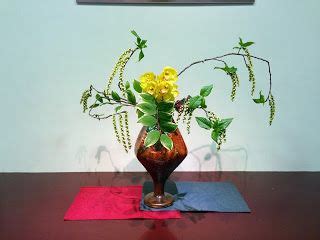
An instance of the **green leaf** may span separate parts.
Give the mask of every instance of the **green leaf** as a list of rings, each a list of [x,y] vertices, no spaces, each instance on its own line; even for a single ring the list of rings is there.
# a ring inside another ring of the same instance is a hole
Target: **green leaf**
[[[139,81],[135,80],[134,79],[133,86],[134,90],[139,93],[143,92],[142,91],[142,89]]]
[[[96,94],[96,99],[101,103],[103,103],[103,98],[98,94]]]
[[[141,50],[139,54],[139,61],[141,61],[141,60],[144,56],[144,54],[142,50]]]
[[[174,103],[175,102],[169,102],[161,101],[163,102],[159,102],[158,105],[158,110],[160,111],[167,112],[171,112],[173,111]]]
[[[261,91],[259,93],[259,96],[260,94],[259,98],[255,99],[253,99],[254,102],[258,104],[264,104],[265,102],[265,98]]]
[[[237,69],[238,68],[233,67],[235,66],[229,67],[228,65],[224,65],[226,66],[222,68],[220,67],[215,67],[215,69],[219,69],[222,70],[228,74],[232,74],[236,73]]]
[[[146,115],[142,116],[142,117],[138,119],[138,123],[140,123],[144,125],[144,126],[148,126],[151,127],[155,125],[157,121],[156,118],[150,115]]]
[[[166,122],[171,122],[172,120],[172,114],[167,112],[159,111],[158,110],[158,115],[159,121]]]
[[[129,102],[130,103],[134,105],[136,104],[136,98],[132,91],[131,90],[127,90],[127,98]]]
[[[242,47],[244,43],[243,42],[241,37],[239,37],[239,45]]]
[[[251,41],[245,42],[243,42],[242,38],[239,38],[239,44],[242,48],[246,48],[252,45],[253,44],[255,43]]]
[[[99,104],[95,103],[96,104],[92,104],[89,108],[95,108],[99,106]]]
[[[206,118],[202,117],[196,117],[196,120],[199,126],[205,129],[210,129],[212,128],[212,124],[211,121]]]
[[[232,122],[233,118],[229,118],[227,119],[222,119],[219,121],[219,125],[222,129],[226,129],[230,124]]]
[[[217,143],[218,143],[219,135],[220,137],[220,132],[215,130],[213,130],[211,134],[211,138]]]
[[[136,31],[132,30],[131,32],[135,37],[140,38],[138,34],[137,35]]]
[[[204,86],[200,91],[200,95],[204,97],[208,96],[211,92],[213,88],[213,84],[210,85],[206,86]]]
[[[205,98],[202,98],[201,104],[201,108],[207,108],[206,101],[205,103]]]
[[[115,108],[115,112],[118,112],[122,107],[122,105],[120,105]]]
[[[138,103],[137,107],[139,110],[149,115],[153,115],[155,114],[157,109],[156,110],[156,106],[155,104],[147,103],[149,102],[144,102],[139,104]]]
[[[120,101],[120,96],[117,94],[119,93],[117,93],[113,91],[112,91],[111,95],[112,95],[113,100],[118,101]]]
[[[177,125],[171,122],[159,122],[160,128],[162,131],[167,132],[172,132],[176,130],[177,129]]]
[[[236,69],[233,65],[232,67],[228,67],[227,70],[228,73],[231,74],[236,73],[237,69],[237,67]]]
[[[189,103],[189,105],[190,109],[194,109],[198,108],[201,104],[202,100],[203,97],[201,96],[197,96],[190,98]]]
[[[155,102],[155,98],[151,95],[147,93],[141,93],[140,95],[143,100],[147,102],[154,103]]]
[[[167,135],[166,134],[162,134],[160,138],[160,141],[161,143],[166,149],[171,150],[172,150],[173,146],[173,142],[171,138]]]
[[[142,49],[142,48],[146,48],[148,46],[146,44],[147,40],[142,40],[139,44],[139,48]]]
[[[130,87],[130,83],[127,81],[126,80],[125,87],[127,91]]]
[[[138,116],[138,118],[140,118],[145,114],[143,112],[138,109],[137,108],[136,112]]]
[[[250,41],[249,42],[243,43],[242,47],[243,46],[245,48],[250,46],[254,44],[254,42]]]
[[[159,140],[160,136],[160,132],[158,130],[154,130],[149,132],[148,133],[144,141],[144,143],[145,147],[149,147],[153,145]]]

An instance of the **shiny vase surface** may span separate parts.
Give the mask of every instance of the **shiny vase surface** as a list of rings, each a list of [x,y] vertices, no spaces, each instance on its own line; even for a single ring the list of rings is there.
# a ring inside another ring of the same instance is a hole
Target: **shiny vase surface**
[[[173,204],[174,199],[172,195],[164,192],[164,185],[166,181],[170,175],[178,166],[184,159],[187,155],[187,149],[185,143],[179,130],[178,129],[167,135],[173,140],[173,149],[169,150],[163,147],[159,142],[151,147],[146,148],[144,145],[144,141],[146,137],[147,133],[147,128],[143,127],[140,132],[135,145],[135,153],[138,159],[152,177],[154,186],[154,192],[148,193],[144,199],[144,203],[148,206],[154,208],[162,208],[167,207]]]

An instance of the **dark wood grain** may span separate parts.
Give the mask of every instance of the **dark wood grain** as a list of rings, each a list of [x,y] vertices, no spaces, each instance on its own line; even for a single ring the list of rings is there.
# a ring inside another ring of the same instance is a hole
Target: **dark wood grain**
[[[183,213],[183,219],[167,220],[119,220],[85,221],[63,221],[63,217],[78,191],[80,186],[114,186],[142,184],[146,179],[151,180],[146,173],[46,173],[28,174],[4,173],[0,174],[0,240],[20,239],[33,240],[46,240],[83,239],[87,240],[106,239],[146,239],[150,240],[191,239],[203,240],[210,239],[257,239],[261,240],[290,239],[320,239],[320,173],[301,173],[227,172],[191,172],[172,173],[171,180],[196,181],[221,181],[228,180],[233,182],[243,195],[252,211],[250,214],[238,213]]]

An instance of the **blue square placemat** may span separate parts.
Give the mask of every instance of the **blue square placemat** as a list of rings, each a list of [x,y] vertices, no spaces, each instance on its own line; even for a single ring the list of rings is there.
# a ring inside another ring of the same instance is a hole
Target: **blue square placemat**
[[[153,186],[152,182],[145,182],[143,186],[143,194],[140,206],[140,210],[161,211],[173,210],[188,211],[203,211],[226,212],[251,212],[247,204],[239,192],[235,185],[230,182],[177,182],[167,181],[165,187],[165,191],[172,194],[174,196],[175,200],[174,204],[169,207],[161,209],[155,209],[144,205],[143,200],[144,195],[153,191]]]

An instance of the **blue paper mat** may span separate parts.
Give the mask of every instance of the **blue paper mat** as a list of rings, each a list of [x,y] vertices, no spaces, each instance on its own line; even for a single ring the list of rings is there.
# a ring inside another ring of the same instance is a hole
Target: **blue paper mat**
[[[140,207],[141,210],[158,211],[177,210],[184,211],[203,211],[226,212],[251,212],[245,201],[235,186],[230,182],[177,182],[167,181],[165,187],[165,191],[172,194],[174,196],[175,200],[174,204],[168,208],[158,209],[150,208],[143,203],[143,197],[148,193],[153,191],[153,186],[152,182],[145,182],[143,186],[143,195]]]

